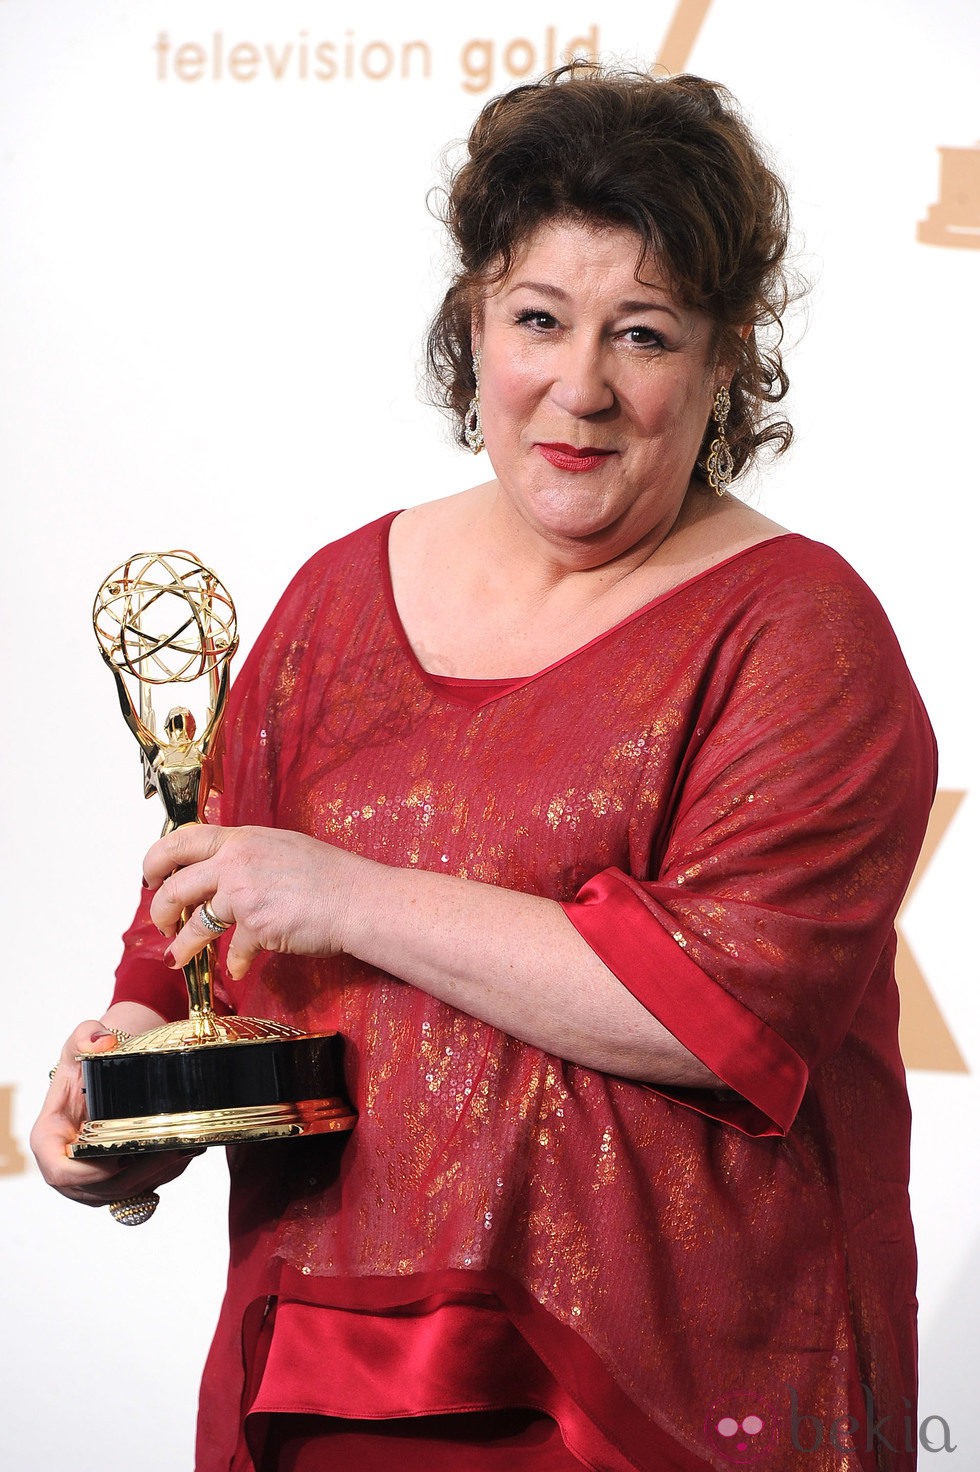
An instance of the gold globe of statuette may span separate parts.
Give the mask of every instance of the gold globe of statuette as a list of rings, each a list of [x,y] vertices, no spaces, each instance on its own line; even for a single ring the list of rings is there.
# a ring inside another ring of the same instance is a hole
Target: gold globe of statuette
[[[210,675],[234,654],[237,644],[237,617],[231,597],[216,575],[188,551],[136,554],[112,572],[99,589],[93,611],[93,626],[104,657],[116,669],[152,686],[191,682]]]

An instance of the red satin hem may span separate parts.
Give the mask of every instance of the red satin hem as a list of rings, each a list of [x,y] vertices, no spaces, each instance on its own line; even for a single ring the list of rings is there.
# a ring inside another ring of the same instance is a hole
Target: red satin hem
[[[335,1472],[339,1466],[347,1472],[390,1472],[394,1465],[402,1472],[577,1472],[585,1465],[565,1447],[558,1425],[549,1417],[533,1411],[498,1411],[429,1416],[395,1422],[346,1421],[303,1415],[284,1415],[273,1417],[257,1472]]]
[[[637,1413],[590,1349],[537,1305],[503,1301],[514,1293],[514,1285],[485,1281],[476,1289],[472,1273],[421,1275],[405,1281],[361,1280],[358,1285],[305,1278],[284,1268],[279,1298],[252,1306],[244,1351],[251,1370],[243,1435],[259,1469],[278,1416],[315,1415],[376,1423],[472,1413],[535,1410],[555,1421],[572,1466],[585,1466],[597,1472],[705,1472],[708,1463]],[[640,1445],[650,1453],[637,1457]]]
[[[491,1302],[427,1302],[413,1307],[418,1312],[374,1313],[285,1300],[277,1303],[265,1321],[260,1382],[246,1418],[246,1437],[259,1467],[278,1416],[312,1415],[339,1420],[358,1420],[377,1429],[370,1439],[390,1446],[391,1423],[440,1419],[448,1423],[460,1415],[534,1409],[555,1422],[567,1452],[557,1466],[602,1468],[602,1472],[632,1472],[635,1464],[621,1455],[559,1386],[502,1309]],[[404,1433],[418,1451],[426,1433],[419,1427]],[[328,1438],[353,1438],[354,1433],[335,1425]],[[553,1444],[544,1465],[555,1461]],[[445,1425],[433,1440],[445,1441]]]

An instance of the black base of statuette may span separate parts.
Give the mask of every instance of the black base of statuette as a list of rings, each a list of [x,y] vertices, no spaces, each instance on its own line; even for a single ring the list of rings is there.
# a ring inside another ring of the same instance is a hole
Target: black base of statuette
[[[192,1148],[350,1130],[357,1118],[343,1091],[341,1035],[335,1033],[287,1038],[207,1043],[171,1051],[123,1052],[84,1056],[80,1062],[89,1118],[70,1154],[76,1158]]]

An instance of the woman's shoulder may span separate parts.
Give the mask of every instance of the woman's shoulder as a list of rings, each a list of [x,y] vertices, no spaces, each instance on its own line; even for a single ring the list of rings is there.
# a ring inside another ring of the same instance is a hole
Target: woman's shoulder
[[[798,531],[781,529],[771,536],[752,544],[734,555],[733,562],[743,558],[753,569],[752,581],[762,601],[778,597],[785,608],[795,606],[804,611],[831,598],[845,601],[856,609],[863,608],[875,616],[885,616],[877,596],[855,567],[835,548]]]
[[[707,503],[697,510],[683,533],[682,547],[690,546],[696,570],[709,572],[731,570],[733,576],[743,581],[746,594],[756,590],[761,598],[771,597],[778,587],[804,604],[813,594],[830,583],[849,588],[856,597],[875,599],[869,587],[843,555],[832,547],[776,521],[732,496],[720,507]]]
[[[751,649],[757,657],[798,673],[801,678],[809,665],[894,662],[897,670],[904,665],[893,628],[878,598],[852,564],[835,548],[776,522],[732,497],[724,507],[698,506],[681,550],[692,555],[679,559],[684,570],[672,597],[661,606],[659,615],[698,632],[698,637],[719,654],[722,648],[738,659]]]
[[[825,699],[834,691],[856,711],[892,707],[918,711],[922,705],[894,628],[877,595],[851,563],[835,548],[800,533],[785,530],[747,548],[717,566],[710,576],[711,591],[701,601],[694,586],[690,591],[702,615],[711,608],[706,640],[714,639],[714,656],[721,668],[737,669],[746,687],[757,683],[774,697],[802,706]]]
[[[657,574],[661,560],[670,568],[675,587],[708,596],[709,592],[724,600],[734,598],[745,610],[756,609],[763,615],[777,603],[785,613],[792,604],[803,610],[831,584],[850,591],[856,599],[874,597],[853,567],[831,547],[770,518],[735,497],[726,497],[721,505],[701,494],[685,512],[682,524],[651,562],[650,572]]]

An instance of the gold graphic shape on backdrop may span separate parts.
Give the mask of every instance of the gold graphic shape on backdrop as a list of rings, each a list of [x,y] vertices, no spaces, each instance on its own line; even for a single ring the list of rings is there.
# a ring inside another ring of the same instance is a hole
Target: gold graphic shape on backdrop
[[[13,1132],[12,1120],[14,1087],[10,1085],[2,1085],[0,1089],[0,1176],[22,1173],[26,1167],[26,1158]]]
[[[922,849],[896,921],[898,937],[896,966],[902,1006],[900,1026],[901,1049],[907,1068],[954,1072],[970,1072],[942,1014],[911,948],[901,929],[901,920],[917,887],[945,834],[965,794],[961,791],[938,791]]]
[[[940,147],[940,201],[928,209],[927,216],[917,225],[917,238],[920,242],[949,247],[980,249],[980,143],[972,147]]]
[[[672,74],[678,74],[684,71],[713,0],[679,0],[657,57],[657,66]]]

